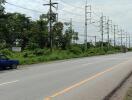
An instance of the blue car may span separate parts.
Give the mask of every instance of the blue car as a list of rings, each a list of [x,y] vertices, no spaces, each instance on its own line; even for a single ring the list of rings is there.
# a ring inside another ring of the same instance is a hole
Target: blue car
[[[0,69],[5,69],[9,68],[13,69],[17,69],[18,64],[19,66],[19,61],[17,60],[11,60],[6,56],[2,54],[0,54]]]

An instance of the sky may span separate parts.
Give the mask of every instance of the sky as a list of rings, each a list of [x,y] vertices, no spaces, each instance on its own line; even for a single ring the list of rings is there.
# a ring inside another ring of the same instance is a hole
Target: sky
[[[130,33],[132,32],[132,25],[131,21],[132,15],[132,0],[88,0],[88,5],[92,5],[92,12],[95,12],[93,13],[92,14],[92,22],[95,22],[94,25],[89,25],[88,28],[88,32],[90,36],[93,35],[91,36],[95,35],[100,36],[99,20],[100,20],[101,13],[108,18],[113,21],[113,24],[118,25],[120,30],[121,28]],[[55,9],[53,10],[59,13],[59,21],[67,22],[71,20],[69,19],[72,18],[73,22],[73,28],[80,33],[80,37],[81,35],[83,36],[79,38],[83,38],[84,31],[85,9],[84,11],[85,7],[86,0],[52,0],[53,2],[57,2],[59,3],[58,8],[58,10]],[[44,6],[43,5],[43,4],[48,3],[49,0],[7,0],[7,2],[24,7],[30,9],[36,10],[40,12],[35,12],[27,10],[20,8],[7,4],[5,5],[6,9],[6,12],[20,12],[25,14],[28,16],[32,17],[33,21],[34,20],[38,19],[41,14],[44,13],[46,14],[48,10],[48,7]],[[83,42],[83,39],[82,40]]]

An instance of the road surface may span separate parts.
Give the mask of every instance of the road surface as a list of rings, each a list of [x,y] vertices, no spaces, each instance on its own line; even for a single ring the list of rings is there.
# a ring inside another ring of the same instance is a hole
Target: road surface
[[[59,61],[50,63],[44,63],[31,65],[27,65],[25,68],[21,68],[17,70],[3,71],[0,72],[0,100],[101,100],[119,84],[126,76],[131,70],[132,72],[132,53],[128,53],[124,54],[116,54],[104,56],[91,57],[85,58],[75,59],[63,61]]]

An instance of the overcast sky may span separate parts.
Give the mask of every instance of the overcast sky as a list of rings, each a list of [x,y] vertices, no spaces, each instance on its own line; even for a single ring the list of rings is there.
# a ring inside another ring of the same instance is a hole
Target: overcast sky
[[[121,29],[122,27],[125,31],[132,32],[132,25],[131,21],[132,17],[132,0],[88,0],[88,4],[92,5],[92,11],[96,13],[97,14],[92,14],[92,18],[97,21],[99,20],[99,16],[101,15],[101,12],[103,12],[105,16],[109,17],[112,21],[113,19],[113,24],[119,25]],[[57,2],[59,3],[59,7],[57,12],[59,13],[59,20],[64,21],[69,21],[71,17],[72,19],[73,17],[73,25],[75,29],[81,33],[85,32],[84,31],[84,12],[85,0],[52,0],[53,2]],[[6,11],[9,12],[20,12],[32,17],[32,19],[38,19],[40,14],[45,13],[47,13],[48,9],[48,8],[43,6],[42,4],[48,3],[48,0],[8,0],[6,1],[26,8],[33,9],[41,12],[36,13],[38,12],[35,12],[26,10],[19,8],[16,7],[8,4],[6,4]],[[99,27],[95,27],[99,25],[99,23],[92,26],[90,24],[89,28],[89,32],[94,32],[91,34],[98,33],[99,35]]]

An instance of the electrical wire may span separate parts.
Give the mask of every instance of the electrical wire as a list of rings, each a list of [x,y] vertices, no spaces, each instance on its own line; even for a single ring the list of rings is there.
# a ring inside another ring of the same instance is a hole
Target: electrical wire
[[[20,8],[34,12],[39,13],[44,13],[33,9],[28,8],[17,5],[14,4],[9,2],[6,2],[7,4]]]

